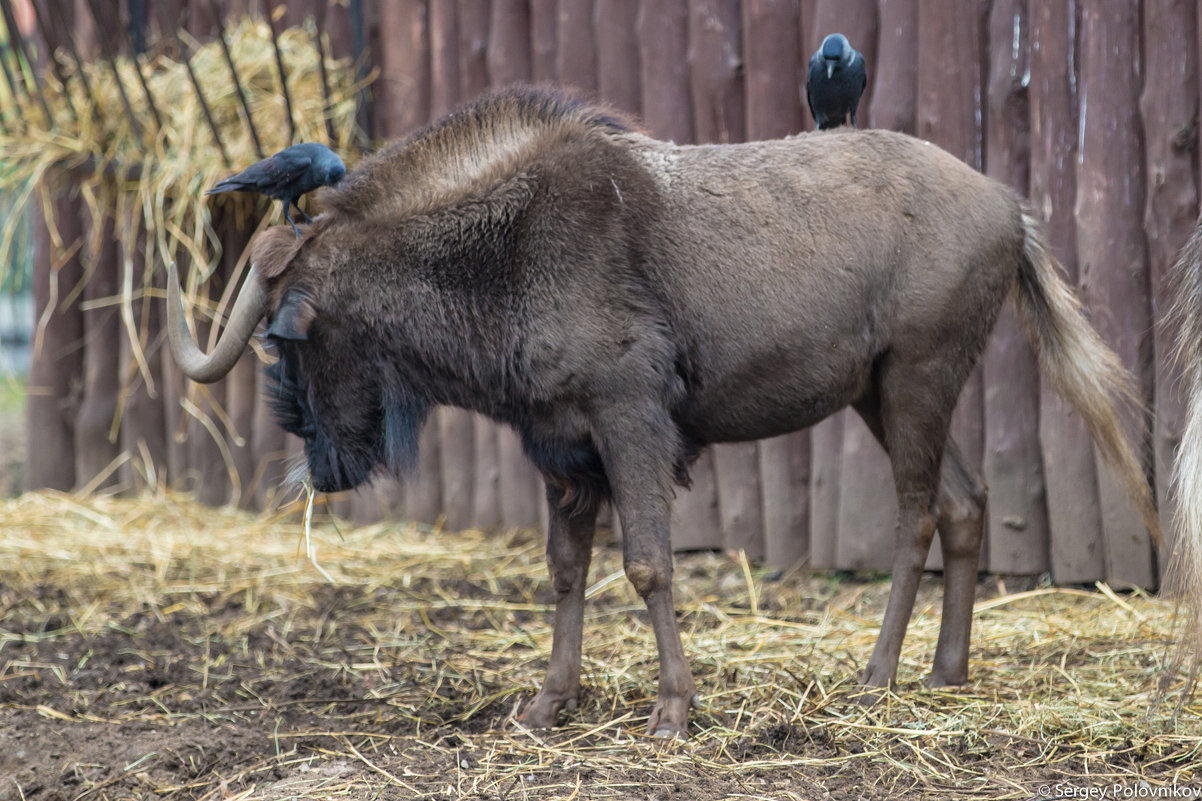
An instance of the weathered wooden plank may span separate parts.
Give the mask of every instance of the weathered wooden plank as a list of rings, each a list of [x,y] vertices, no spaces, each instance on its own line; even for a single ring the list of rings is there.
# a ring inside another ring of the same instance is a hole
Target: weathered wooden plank
[[[595,95],[598,85],[597,49],[594,34],[594,0],[559,0],[557,9],[556,32],[557,47],[556,68],[558,82],[590,96]]]
[[[30,442],[38,446],[27,448],[24,470],[25,489],[47,488],[68,491],[76,484],[74,433],[75,421],[79,406],[78,381],[83,369],[83,316],[77,305],[63,303],[83,278],[82,263],[75,248],[82,235],[82,203],[60,184],[61,177],[47,176],[46,180],[57,182],[49,190],[56,198],[52,203],[56,233],[65,250],[55,245],[47,221],[39,214],[34,214],[33,293],[36,326],[33,337],[26,395],[26,425]]]
[[[137,340],[131,340],[127,330],[122,339],[119,360],[121,375],[122,394],[120,399],[121,417],[119,440],[121,449],[132,457],[122,469],[122,483],[137,490],[156,487],[167,482],[167,434],[162,392],[164,378],[160,356],[163,306],[153,297],[135,295],[130,310]],[[140,287],[157,288],[163,286],[162,274],[154,275],[146,259],[145,235],[142,231],[132,252],[124,253],[122,261],[123,281],[135,290]],[[135,347],[141,352],[149,378],[149,386],[134,352]],[[127,214],[132,216],[135,212],[127,210]],[[133,224],[130,218],[125,225]]]
[[[539,82],[555,81],[556,77],[557,34],[558,20],[558,0],[529,0],[532,50],[532,76],[534,81]]]
[[[428,14],[428,33],[430,53],[431,86],[430,95],[430,118],[436,119],[451,111],[460,100],[458,41],[458,22],[457,5],[452,2],[436,2],[430,4]]]
[[[745,118],[742,65],[740,57],[741,39],[741,13],[739,0],[691,0],[689,4],[688,53],[696,141],[721,143],[740,142],[745,140]]]
[[[490,79],[495,86],[530,80],[532,73],[532,56],[530,20],[530,5],[528,0],[494,0],[490,5],[491,13],[487,54],[487,62]]]
[[[743,4],[743,54],[746,90],[746,132],[749,140],[776,138],[800,131],[803,127],[802,101],[798,88],[804,80],[801,70],[804,62],[799,39],[800,12],[797,0],[745,0]]]
[[[871,99],[868,106],[870,124],[875,127],[912,133],[916,130],[917,84],[917,49],[913,44],[917,37],[917,0],[879,0],[879,43],[876,54],[876,64],[869,64]]]
[[[286,471],[286,434],[279,426],[271,409],[270,398],[274,389],[260,365],[255,370],[255,388],[253,418],[251,427],[252,447],[255,458],[255,465],[249,487],[254,495],[256,508],[263,510],[276,509],[282,501],[281,492]]]
[[[382,138],[395,138],[415,129],[429,120],[431,103],[430,88],[430,52],[427,22],[427,3],[420,0],[381,0],[379,4],[380,27],[387,31],[390,46],[381,49],[378,55],[380,74],[373,88],[377,117],[380,127],[378,134]]]
[[[244,508],[253,508],[255,493],[253,488],[256,461],[253,445],[253,430],[256,386],[255,373],[258,368],[258,359],[251,349],[247,349],[227,377],[224,404],[232,428],[223,427],[232,462],[232,491],[230,501]],[[222,268],[227,275],[232,275],[237,262],[249,242],[249,233],[230,224],[223,233]]]
[[[118,478],[114,463],[120,454],[119,443],[111,436],[120,388],[119,354],[122,335],[119,308],[112,302],[118,296],[120,281],[120,257],[111,217],[106,216],[101,219],[90,218],[85,234],[83,252],[85,281],[82,296],[84,350],[82,396],[74,431],[77,488],[90,486],[95,489],[116,486]],[[107,479],[97,480],[103,472],[109,473]]]
[[[1081,4],[1079,94],[1080,148],[1077,161],[1077,193],[1075,209],[1081,292],[1098,330],[1137,377],[1141,397],[1151,400],[1152,343],[1147,250],[1141,223],[1145,203],[1144,176],[1138,108],[1140,77],[1132,66],[1138,63],[1140,30],[1137,6],[1125,0],[1086,0]],[[1148,587],[1156,585],[1156,574],[1148,542],[1137,515],[1116,480],[1095,453],[1099,465],[1098,482],[1108,582]],[[1126,418],[1126,427],[1136,443],[1146,443],[1148,425],[1141,412]],[[1115,165],[1122,165],[1123,181],[1114,180]]]
[[[458,0],[458,38],[459,76],[459,98],[465,100],[475,98],[491,84],[488,67],[487,48],[489,36],[490,11],[487,4],[474,0]]]
[[[662,0],[661,2],[640,4],[636,25],[640,54],[643,119],[654,136],[681,143],[694,141],[692,102],[689,89],[687,51],[688,9],[686,0]]]
[[[840,517],[840,497],[843,487],[853,479],[849,476],[845,481],[841,475],[845,416],[854,412],[844,411],[830,417],[810,429],[811,453],[809,492],[809,565],[819,569],[834,569],[837,565],[837,545]]]
[[[1074,65],[1076,13],[1073,7],[1038,3],[1031,6],[1031,39],[1040,43],[1030,53],[1031,78],[1029,88],[1032,134],[1030,196],[1032,204],[1045,222],[1049,242],[1065,268],[1070,283],[1078,283],[1076,225],[1073,213],[1076,193],[1077,120]],[[1040,435],[1049,518],[1051,567],[1054,580],[1068,584],[1102,579],[1105,568],[1100,538],[1101,526],[1093,448],[1089,433],[1080,419],[1046,383],[1041,386]]]
[[[1192,232],[1199,199],[1193,157],[1196,148],[1199,99],[1198,17],[1196,3],[1185,0],[1152,0],[1143,5],[1143,41],[1157,43],[1145,49],[1145,74],[1157,78],[1145,81],[1139,104],[1143,121],[1147,192],[1143,224],[1147,239],[1153,312],[1158,324],[1154,331],[1154,400],[1153,461],[1162,528],[1172,548],[1174,506],[1170,489],[1173,455],[1180,441],[1184,412],[1179,373],[1171,359],[1177,331],[1170,326],[1165,313],[1173,301],[1168,275],[1179,251]],[[1159,562],[1162,572],[1169,562],[1163,555]]]
[[[882,448],[859,416],[851,412],[844,417],[842,445],[841,490],[839,496],[838,534],[835,546],[835,563],[838,568],[849,570],[887,570],[891,568],[897,512],[896,492],[888,460]]]
[[[636,31],[638,0],[596,0],[595,8],[594,31],[597,49],[598,84],[599,96],[604,100],[627,112],[638,114],[641,108],[641,98],[639,49]]]
[[[1003,309],[983,357],[985,420],[985,449],[982,472],[989,488],[987,562],[989,569],[1006,574],[1040,574],[1049,568],[1049,536],[1038,427],[1041,381],[1034,352],[1009,303]],[[987,96],[985,165],[987,174],[1025,194],[1029,179],[1030,145],[1029,106],[1026,89],[1029,61],[1029,28],[1025,0],[995,0],[989,20],[989,78]]]

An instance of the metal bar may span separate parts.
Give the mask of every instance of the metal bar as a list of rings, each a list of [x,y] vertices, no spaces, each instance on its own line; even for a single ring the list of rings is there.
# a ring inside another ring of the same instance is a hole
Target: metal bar
[[[208,0],[214,18],[218,20],[219,32],[219,38],[227,65],[230,71],[245,118],[259,159],[265,158],[265,154],[253,118],[228,42],[225,35],[225,29],[220,8],[216,0]]]
[[[38,3],[31,0],[31,5],[34,12],[36,23],[43,40],[46,44],[48,51],[47,58],[49,66],[58,82],[63,88],[63,93],[73,120],[78,121],[80,116],[69,90],[69,86],[56,56],[56,52],[59,44],[51,32],[50,27]]]
[[[327,132],[328,142],[331,146],[335,145],[335,132],[332,120],[329,113],[331,108],[331,95],[326,63],[326,56],[324,44],[324,37],[325,20],[329,10],[329,0],[323,0],[319,11],[315,10],[316,45],[318,56],[319,71],[323,93],[323,105],[322,112]]]
[[[130,11],[130,27],[122,27],[125,38],[131,49],[130,56],[149,109],[154,120],[157,131],[161,131],[163,127],[162,120],[154,98],[142,69],[138,56],[144,51],[145,41],[143,31],[145,20],[136,8],[139,4],[131,2],[129,7]]]
[[[65,40],[68,50],[76,67],[76,74],[84,87],[89,103],[89,113],[99,125],[103,125],[103,117],[99,112],[100,107],[86,73],[83,62],[74,38],[74,27],[66,18],[60,5],[54,0],[48,0],[49,8],[53,10],[57,19],[58,28],[65,32]]]
[[[97,44],[106,63],[112,75],[124,109],[128,117],[136,139],[143,140],[143,134],[141,126],[133,109],[120,76],[109,37],[100,35],[103,30],[102,16],[96,4],[96,0],[88,0],[87,5],[97,26],[98,40]]]
[[[10,2],[0,2],[0,10],[3,14],[8,34],[10,49],[16,43],[15,53],[18,69],[21,65],[21,59],[24,59],[26,67],[22,72],[23,81],[29,94],[37,99],[45,115],[48,125],[53,126],[54,120],[39,83],[34,79],[33,74],[35,64],[28,51],[27,44],[16,23],[15,17]],[[28,91],[32,81],[32,92]]]
[[[232,168],[232,164],[225,147],[218,128],[205,98],[199,81],[191,64],[190,55],[190,50],[177,31],[173,29],[172,34],[179,45],[182,58],[191,82],[193,86],[210,129],[215,143],[220,151],[224,165],[228,168]]]
[[[272,4],[267,2],[267,19],[272,38],[278,71],[280,77],[282,92],[285,104],[289,127],[289,145],[296,142],[296,129],[290,93],[287,86],[286,74],[283,62],[282,53],[279,44]]]

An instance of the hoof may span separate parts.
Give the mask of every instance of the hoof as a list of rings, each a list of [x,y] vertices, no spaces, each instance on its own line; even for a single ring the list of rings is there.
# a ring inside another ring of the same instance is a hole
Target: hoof
[[[861,686],[851,691],[850,699],[861,706],[868,707],[874,706],[881,702],[887,694],[887,688],[881,687],[875,687]]]
[[[933,670],[924,681],[924,685],[929,689],[936,689],[950,687],[961,686],[967,683],[967,676],[958,674],[943,674]]]
[[[573,697],[562,699],[552,699],[540,693],[534,697],[518,715],[515,719],[518,724],[529,729],[550,729],[556,726],[561,711],[573,711],[577,705],[577,699]]]
[[[686,741],[688,738],[687,732],[665,726],[658,728],[653,732],[653,736],[660,739],[671,740]]]

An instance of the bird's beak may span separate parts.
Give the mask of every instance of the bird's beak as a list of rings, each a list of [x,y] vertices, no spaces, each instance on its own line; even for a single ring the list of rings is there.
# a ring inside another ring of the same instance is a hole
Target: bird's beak
[[[834,61],[828,60],[827,63],[827,74],[829,79],[833,76],[833,72],[835,68],[836,64]]]

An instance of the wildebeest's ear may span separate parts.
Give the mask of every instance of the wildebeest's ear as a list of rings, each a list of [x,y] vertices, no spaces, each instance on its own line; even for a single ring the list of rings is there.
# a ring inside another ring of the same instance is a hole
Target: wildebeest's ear
[[[316,311],[308,294],[302,290],[292,288],[285,293],[274,313],[266,332],[269,337],[297,341],[307,340],[309,326],[316,315]]]
[[[262,277],[270,279],[281,275],[297,255],[305,239],[296,237],[289,226],[273,226],[260,234],[254,241],[251,260]]]

